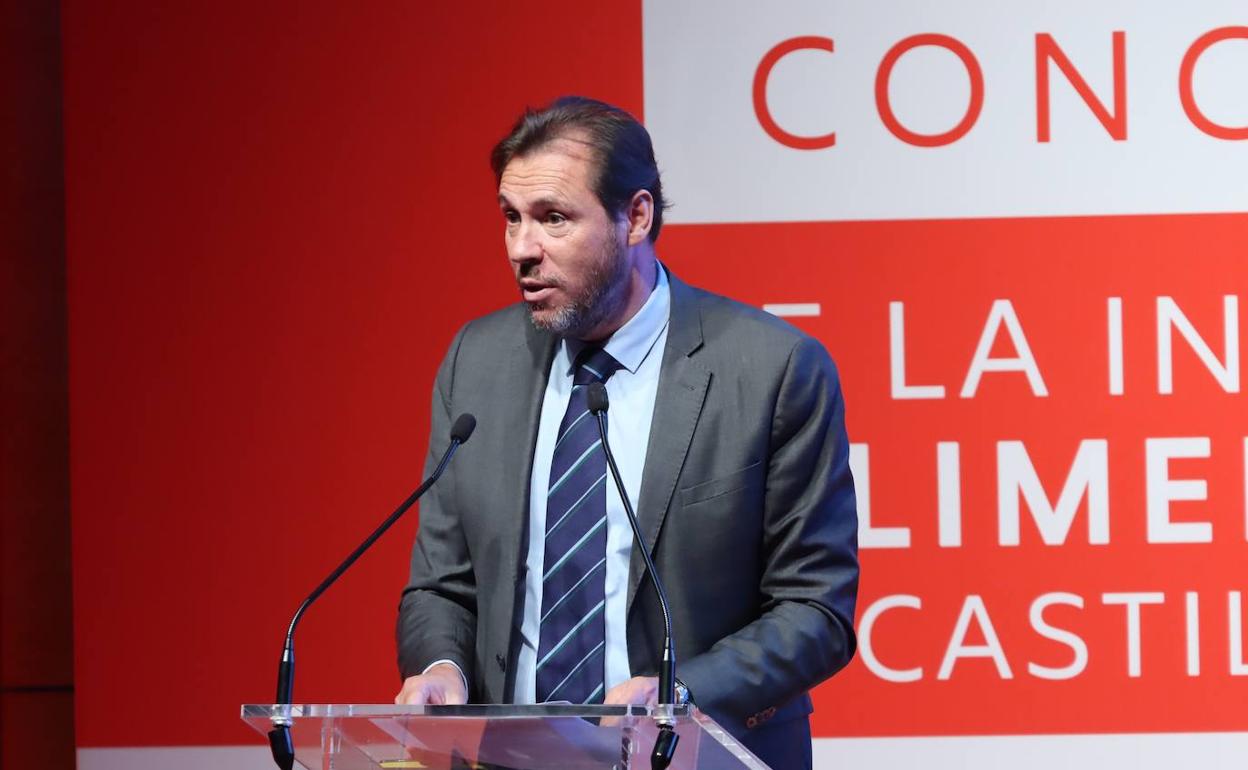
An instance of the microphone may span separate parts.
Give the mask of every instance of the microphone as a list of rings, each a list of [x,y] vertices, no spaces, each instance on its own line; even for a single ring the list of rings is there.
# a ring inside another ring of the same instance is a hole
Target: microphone
[[[659,599],[665,626],[664,642],[659,673],[658,705],[671,707],[675,705],[675,658],[670,605],[664,588],[644,541],[637,517],[632,507],[608,441],[606,427],[606,414],[609,408],[609,399],[605,385],[599,381],[587,385],[587,400],[589,411],[596,416],[605,456],[633,532],[634,538]],[[671,762],[679,739],[668,711],[668,715],[661,715],[658,721],[659,731],[651,758],[651,770],[665,770]]]
[[[348,569],[440,478],[457,448],[468,440],[476,426],[475,416],[463,412],[455,421],[450,432],[451,442],[433,473],[324,580],[318,585],[296,610],[288,627],[278,673],[276,705],[291,705],[293,696],[294,658],[293,636],[300,619],[309,606],[318,598]],[[290,734],[291,721],[288,710],[285,716],[274,718],[275,727],[268,734],[274,761],[281,770],[292,770],[294,763],[294,749]]]

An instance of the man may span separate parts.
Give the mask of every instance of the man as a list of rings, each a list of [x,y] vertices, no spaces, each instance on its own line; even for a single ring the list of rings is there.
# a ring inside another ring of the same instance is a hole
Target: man
[[[856,646],[852,625],[857,582],[856,515],[841,392],[833,364],[819,342],[766,313],[685,285],[658,263],[655,249],[665,202],[649,135],[628,113],[600,102],[570,96],[522,117],[492,153],[507,250],[523,302],[466,324],[439,369],[433,399],[430,462],[442,453],[451,420],[466,411],[478,417],[477,432],[421,506],[420,526],[398,622],[399,666],[405,679],[398,703],[542,702],[654,703],[663,624],[659,604],[644,574],[619,497],[607,474],[594,419],[585,417],[587,383],[603,381],[610,397],[609,440],[671,603],[680,691],[774,768],[810,766],[809,689],[847,664]]]

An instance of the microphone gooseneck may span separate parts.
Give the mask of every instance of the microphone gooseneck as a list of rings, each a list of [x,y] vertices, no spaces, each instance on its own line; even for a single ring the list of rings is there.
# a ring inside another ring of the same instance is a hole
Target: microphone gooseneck
[[[633,509],[607,438],[606,414],[609,408],[609,400],[606,388],[600,381],[587,385],[587,402],[589,410],[597,419],[601,441],[607,463],[634,535],[635,541],[659,600],[665,626],[664,643],[659,673],[658,705],[671,707],[675,705],[675,661],[670,605],[664,588],[644,540],[637,517]],[[672,760],[679,736],[675,733],[670,713],[658,719],[659,731],[651,758],[651,770],[665,770]]]
[[[324,580],[318,585],[300,605],[291,619],[285,638],[279,667],[275,704],[289,706],[293,701],[294,659],[293,637],[298,624],[306,610],[390,528],[440,478],[458,447],[466,442],[476,427],[475,416],[463,412],[455,421],[450,432],[450,444],[432,474],[415,490]],[[294,752],[290,732],[291,720],[288,713],[274,719],[275,728],[268,733],[274,761],[283,770],[293,770]]]

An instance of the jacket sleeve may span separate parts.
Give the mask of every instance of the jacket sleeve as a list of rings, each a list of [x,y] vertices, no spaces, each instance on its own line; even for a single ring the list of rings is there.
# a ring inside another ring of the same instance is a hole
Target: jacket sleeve
[[[402,594],[396,631],[399,669],[403,678],[418,674],[434,661],[448,660],[457,665],[471,687],[474,676],[473,668],[476,627],[477,586],[455,503],[456,467],[452,462],[439,481],[422,498],[419,509],[419,527],[411,558],[410,579]],[[453,414],[456,363],[466,327],[457,334],[439,368],[432,398],[430,437],[424,475],[432,473],[448,443]]]

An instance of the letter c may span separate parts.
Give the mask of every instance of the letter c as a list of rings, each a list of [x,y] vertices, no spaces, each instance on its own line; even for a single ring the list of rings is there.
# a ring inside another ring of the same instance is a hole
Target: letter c
[[[801,136],[793,134],[780,127],[771,114],[767,102],[767,86],[772,69],[784,56],[799,50],[819,50],[833,52],[834,44],[831,38],[812,36],[800,36],[783,41],[772,48],[762,58],[756,70],[753,85],[753,106],[759,124],[770,137],[782,145],[795,149],[806,150],[816,150],[834,146],[836,139],[835,132],[817,136]]]
[[[911,595],[897,594],[883,597],[869,606],[863,614],[859,624],[859,653],[866,667],[877,676],[887,681],[896,682],[911,682],[921,680],[924,672],[921,667],[906,669],[893,669],[881,663],[874,653],[871,638],[874,623],[885,611],[895,608],[921,609],[921,599]]]

